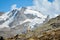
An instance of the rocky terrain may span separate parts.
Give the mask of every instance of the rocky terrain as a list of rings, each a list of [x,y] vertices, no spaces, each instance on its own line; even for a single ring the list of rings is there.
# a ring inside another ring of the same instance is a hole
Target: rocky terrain
[[[2,36],[0,38],[1,39],[5,40],[3,39],[8,40],[60,40],[60,15],[55,18],[50,19],[48,22],[41,26],[40,26],[34,30],[33,31],[27,30],[27,32],[26,33],[18,34],[17,34],[12,37],[6,38]]]
[[[5,40],[60,40],[60,29],[54,29],[54,30],[43,32],[42,34],[38,33],[36,34],[35,32],[31,32],[27,34],[23,34],[19,35],[17,34],[16,36],[9,38],[5,38]]]

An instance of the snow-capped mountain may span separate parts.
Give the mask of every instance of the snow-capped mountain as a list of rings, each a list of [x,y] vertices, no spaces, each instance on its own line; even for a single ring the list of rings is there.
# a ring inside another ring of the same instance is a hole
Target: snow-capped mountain
[[[28,9],[24,7],[20,8],[16,8],[11,10],[6,13],[2,14],[0,17],[0,36],[9,37],[13,36],[17,34],[20,34],[28,32],[26,31],[29,30],[33,30],[37,27],[43,24],[48,21],[49,17],[50,16],[46,16],[41,13],[41,12],[29,9]]]
[[[24,26],[28,26],[27,25],[31,27],[29,28],[34,28],[34,25],[38,24],[42,24],[45,20],[47,17],[48,16],[43,15],[41,12],[29,9],[28,9],[24,7],[23,7],[19,9],[17,8],[13,9],[10,11],[6,13],[1,16],[0,17],[0,22],[3,21],[0,25],[1,27],[0,28],[8,27],[13,28],[18,26],[19,25],[25,24],[24,25]],[[25,23],[30,22],[27,24]]]

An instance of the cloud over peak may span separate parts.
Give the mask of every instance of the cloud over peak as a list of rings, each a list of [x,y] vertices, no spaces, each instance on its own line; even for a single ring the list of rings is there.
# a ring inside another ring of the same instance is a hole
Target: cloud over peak
[[[60,14],[60,11],[59,11],[60,10],[60,1],[59,0],[50,0],[48,1],[48,0],[33,0],[34,3],[33,2],[34,6],[33,9],[37,10],[43,13],[44,15],[50,15],[50,17],[54,17],[55,16],[55,14]],[[50,1],[50,2],[49,2]],[[52,2],[51,2],[52,1]]]
[[[11,10],[14,9],[16,9],[16,6],[18,5],[14,4],[11,6]]]

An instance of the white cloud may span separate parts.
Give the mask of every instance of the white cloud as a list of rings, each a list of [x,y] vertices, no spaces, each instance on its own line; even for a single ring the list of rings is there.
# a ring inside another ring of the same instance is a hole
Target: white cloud
[[[35,9],[41,12],[46,15],[50,15],[50,17],[54,17],[56,13],[57,14],[60,14],[60,0],[55,0],[53,3],[49,2],[47,1],[49,0],[33,0],[34,4],[33,10],[34,9]]]
[[[55,14],[55,17],[59,15],[60,14]]]
[[[27,9],[32,9],[32,6],[27,6]]]
[[[14,9],[16,9],[16,6],[18,5],[14,4],[11,6],[11,10]]]
[[[18,4],[14,4],[11,6],[11,10],[16,9],[21,10],[22,7],[18,8],[17,5]]]

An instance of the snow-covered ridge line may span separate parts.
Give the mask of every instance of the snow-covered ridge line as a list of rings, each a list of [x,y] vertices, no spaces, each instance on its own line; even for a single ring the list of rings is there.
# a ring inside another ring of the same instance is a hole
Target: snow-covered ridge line
[[[38,11],[31,10],[29,9],[25,9],[27,10],[23,13],[28,14],[30,14],[37,15],[37,16],[42,18],[46,18],[48,16],[44,16],[43,14]]]
[[[18,9],[18,8],[14,9],[2,15],[2,16],[0,16],[1,19],[5,21],[1,26],[3,25],[4,27],[9,27],[10,24],[13,22],[13,26],[15,26],[14,24],[17,22],[18,23],[18,25],[21,25],[27,22],[30,22],[29,24],[26,25],[28,25],[31,26],[31,28],[34,28],[32,26],[36,25],[36,24],[40,24],[43,23],[43,21],[45,21],[45,19],[48,17],[37,11],[31,10],[31,9],[27,9],[27,8],[21,8],[21,9]],[[32,17],[34,17],[34,15],[36,15],[36,17],[32,19],[28,18],[26,15],[29,14],[29,17],[30,15],[33,15]],[[19,19],[21,19],[20,21]],[[14,20],[16,20],[15,22]],[[21,20],[23,20],[22,22]],[[20,22],[19,24],[18,22]],[[18,19],[17,16],[18,16]],[[23,14],[21,15],[21,14]],[[24,17],[22,18],[22,17]],[[26,19],[25,18],[26,17]],[[24,18],[24,19],[23,18]],[[16,19],[17,19],[17,20]],[[3,27],[2,28],[3,28]],[[12,28],[13,28],[13,27]]]

